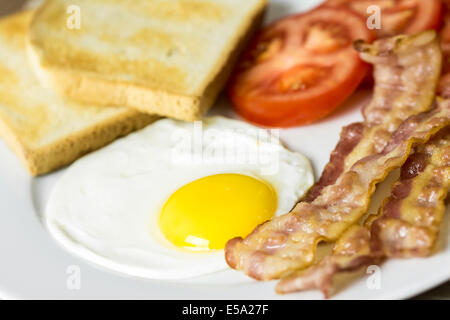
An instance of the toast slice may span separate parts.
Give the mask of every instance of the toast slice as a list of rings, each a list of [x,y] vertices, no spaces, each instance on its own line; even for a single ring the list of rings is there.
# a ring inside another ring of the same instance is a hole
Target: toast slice
[[[104,107],[79,104],[60,97],[49,90],[42,87],[28,64],[25,41],[28,27],[34,11],[26,11],[9,16],[0,20],[0,134],[9,146],[15,152],[32,175],[44,174],[68,164],[88,152],[101,147],[112,141],[118,137],[145,126],[153,121],[156,117],[124,107]]]
[[[33,66],[43,84],[54,89],[61,94],[80,101],[102,104],[124,105],[146,112],[188,121],[200,119],[213,103],[223,87],[244,44],[261,22],[267,0],[66,0],[47,0],[35,15],[29,33],[29,52]]]

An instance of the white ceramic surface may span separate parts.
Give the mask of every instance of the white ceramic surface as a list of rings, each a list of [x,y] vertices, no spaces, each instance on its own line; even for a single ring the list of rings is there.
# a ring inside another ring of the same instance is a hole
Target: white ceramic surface
[[[317,299],[322,297],[318,291],[312,291],[288,295],[277,295],[274,291],[274,282],[262,283],[251,280],[239,272],[230,270],[189,280],[172,282],[143,280],[116,274],[99,268],[66,252],[47,233],[40,220],[48,197],[56,180],[60,177],[63,170],[47,176],[35,179],[30,178],[12,152],[0,140],[0,298],[77,299],[278,299]],[[380,289],[372,289],[366,284],[371,274],[365,274],[364,269],[358,276],[346,277],[345,286],[334,298],[339,299],[401,299],[411,297],[431,288],[450,279],[450,221],[447,209],[446,219],[443,224],[439,244],[435,254],[428,259],[391,260],[381,266]],[[330,152],[336,144],[342,126],[361,119],[360,108],[369,97],[370,92],[358,92],[336,112],[319,123],[294,129],[282,130],[281,137],[285,144],[292,149],[303,153],[311,159],[318,175],[328,160]],[[287,14],[308,9],[321,1],[315,0],[276,0],[271,2],[266,20],[271,21]],[[372,203],[371,212],[375,211],[378,204],[389,192],[389,186],[395,177],[395,173],[380,185]],[[226,98],[222,97],[211,113],[235,116],[230,110]],[[80,270],[80,289],[74,289],[70,286],[73,270]]]

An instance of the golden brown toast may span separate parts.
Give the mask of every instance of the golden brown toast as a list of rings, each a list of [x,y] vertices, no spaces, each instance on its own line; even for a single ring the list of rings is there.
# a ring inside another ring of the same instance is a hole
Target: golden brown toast
[[[65,0],[47,0],[35,16],[29,34],[29,53],[36,71],[44,85],[77,100],[99,104],[125,105],[146,112],[188,121],[201,118],[213,103],[226,81],[245,41],[260,23],[267,0]]]
[[[118,137],[143,127],[152,122],[157,117],[149,115],[124,107],[104,107],[76,103],[60,97],[51,91],[42,87],[39,83],[28,64],[25,43],[27,29],[33,15],[33,11],[26,11],[4,18],[0,20],[0,134],[11,148],[15,152],[32,175],[44,174],[68,164],[90,151],[100,148]]]

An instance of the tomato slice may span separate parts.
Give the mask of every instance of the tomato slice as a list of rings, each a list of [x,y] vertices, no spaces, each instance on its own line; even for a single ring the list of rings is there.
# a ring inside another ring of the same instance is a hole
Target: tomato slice
[[[319,8],[307,13],[289,16],[278,21],[263,30],[256,38],[242,58],[231,78],[228,88],[228,94],[238,114],[250,121],[260,125],[276,127],[286,127],[310,123],[323,117],[335,109],[354,91],[366,74],[368,67],[359,57],[352,45],[354,40],[361,39],[372,42],[374,34],[366,28],[365,22],[360,15],[347,9],[339,8]]]
[[[386,37],[401,34],[415,34],[430,29],[438,29],[441,22],[442,0],[327,0],[323,6],[339,6],[351,9],[366,17],[372,14],[367,12],[368,8],[373,5],[378,6],[380,10],[381,29],[377,30],[378,37]]]

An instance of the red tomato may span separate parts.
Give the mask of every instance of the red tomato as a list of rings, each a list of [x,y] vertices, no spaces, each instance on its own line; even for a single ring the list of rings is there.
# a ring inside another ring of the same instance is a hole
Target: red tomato
[[[319,8],[306,13],[290,16],[279,20],[262,31],[257,37],[238,65],[228,87],[229,96],[239,115],[252,122],[266,126],[286,127],[310,123],[324,117],[342,103],[356,88],[366,74],[368,67],[359,57],[352,45],[354,40],[361,39],[372,42],[374,35],[367,28],[361,16],[347,9],[339,8]]]
[[[401,34],[415,34],[430,29],[438,29],[441,22],[442,0],[327,0],[323,6],[337,6],[349,8],[359,13],[367,18],[372,12],[368,13],[367,10],[372,5],[378,6],[381,10],[381,28],[377,32],[379,37],[386,37]]]

